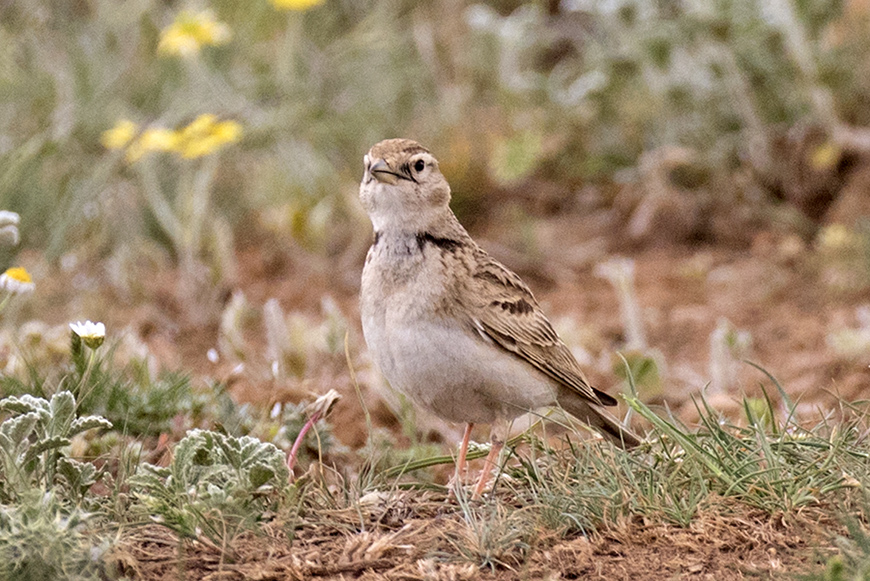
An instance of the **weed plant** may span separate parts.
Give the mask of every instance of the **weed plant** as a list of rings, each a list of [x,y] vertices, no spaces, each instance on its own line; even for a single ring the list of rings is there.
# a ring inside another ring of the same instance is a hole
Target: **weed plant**
[[[206,538],[224,548],[240,531],[253,527],[266,513],[275,511],[289,476],[283,453],[273,445],[247,436],[237,438],[210,431],[193,430],[175,446],[172,461],[168,467],[144,464],[130,482],[135,491],[134,495],[144,512],[185,538],[198,539]]]
[[[704,512],[732,510],[739,505],[788,518],[807,510],[832,511],[859,509],[849,536],[838,541],[843,553],[827,565],[831,571],[859,571],[864,565],[861,496],[870,478],[863,420],[824,421],[807,428],[794,421],[794,405],[775,381],[781,407],[770,397],[744,401],[742,422],[724,419],[700,396],[697,401],[701,427],[697,432],[629,395],[627,404],[649,427],[645,443],[630,452],[593,440],[566,424],[557,439],[547,435],[549,423],[512,439],[493,492],[481,502],[467,498],[465,491],[458,490],[452,514],[457,521],[444,538],[460,561],[494,569],[519,566],[543,536],[566,537],[587,535],[634,520],[687,527]],[[367,505],[401,496],[400,488],[440,491],[425,471],[453,459],[431,455],[384,470],[366,469],[349,479],[350,473],[325,466],[291,483],[282,450],[255,438],[197,429],[172,446],[167,466],[149,464],[123,446],[108,446],[98,462],[72,456],[71,442],[85,432],[102,433],[90,446],[114,433],[114,438],[131,438],[103,417],[85,414],[71,390],[58,390],[48,399],[25,394],[0,399],[0,483],[0,554],[12,556],[3,565],[18,571],[60,571],[58,578],[90,578],[110,544],[106,532],[155,522],[177,534],[182,543],[197,542],[232,560],[237,539],[277,522],[290,537],[297,531],[319,526],[349,534],[371,529]],[[112,370],[113,361],[95,356],[66,381],[80,396],[89,394],[106,374],[124,378],[124,369]],[[398,520],[431,510],[423,497],[418,505],[395,508]],[[10,553],[12,545],[26,538],[53,550]],[[374,446],[393,446],[381,438],[369,437],[368,455]],[[473,449],[469,458],[482,457],[486,449]]]
[[[44,581],[48,579],[63,581],[96,581],[104,578],[101,574],[103,567],[102,559],[109,547],[108,541],[96,539],[88,530],[93,524],[93,515],[77,507],[70,508],[62,493],[47,492],[33,487],[17,500],[14,505],[0,504],[0,578],[19,581]]]
[[[526,521],[563,535],[588,534],[634,517],[688,527],[701,511],[722,510],[721,506],[734,502],[772,514],[796,514],[807,508],[827,510],[836,505],[852,506],[866,485],[869,455],[862,418],[832,423],[826,419],[811,427],[804,427],[794,420],[794,404],[771,376],[783,404],[779,409],[767,395],[760,404],[745,398],[743,423],[729,420],[710,407],[702,394],[697,400],[701,429],[690,430],[670,414],[660,414],[633,396],[625,397],[630,409],[652,427],[644,444],[630,453],[601,442],[590,442],[580,433],[570,429],[556,442],[537,431],[524,433],[509,442],[512,458],[506,462],[497,483],[516,506],[528,515]],[[404,464],[384,472],[386,478],[452,461],[451,457],[435,457]],[[497,491],[491,502],[500,503],[503,497]],[[469,457],[485,455],[482,449]]]

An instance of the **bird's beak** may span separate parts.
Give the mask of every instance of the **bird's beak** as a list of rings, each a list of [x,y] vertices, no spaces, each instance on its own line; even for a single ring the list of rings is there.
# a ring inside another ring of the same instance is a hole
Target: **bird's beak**
[[[399,176],[393,172],[387,163],[384,159],[377,159],[372,165],[369,170],[372,176],[378,181],[385,184],[394,185],[398,182]]]

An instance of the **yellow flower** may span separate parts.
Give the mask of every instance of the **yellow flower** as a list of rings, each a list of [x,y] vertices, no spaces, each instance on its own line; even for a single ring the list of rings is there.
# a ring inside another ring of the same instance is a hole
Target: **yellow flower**
[[[114,127],[103,132],[101,139],[101,143],[108,149],[121,149],[128,145],[134,137],[138,129],[136,124],[129,120],[125,119],[120,119]]]
[[[158,127],[146,130],[140,139],[144,148],[148,151],[172,151],[177,148],[179,139],[177,132],[167,129]]]
[[[133,163],[137,161],[147,153],[156,151],[161,152],[176,151],[179,145],[179,135],[175,131],[159,127],[146,129],[139,138],[131,144],[127,151],[126,158],[129,163]]]
[[[230,28],[225,24],[216,20],[214,14],[210,11],[204,11],[196,13],[189,11],[182,11],[176,18],[174,22],[162,31],[158,47],[160,53],[168,55],[188,57],[195,56],[202,46],[217,45],[227,42],[231,35]]]
[[[179,131],[179,139],[178,150],[184,158],[191,159],[201,157],[213,153],[225,145],[239,140],[243,131],[239,122],[231,121],[218,122],[216,116],[212,114],[203,114],[187,126]]]
[[[181,137],[183,140],[187,140],[203,136],[209,133],[217,121],[217,117],[213,114],[201,114],[192,122],[180,131]]]
[[[215,124],[213,131],[213,136],[222,144],[234,143],[240,139],[242,134],[242,128],[241,124],[235,121],[229,120]]]
[[[840,250],[854,247],[858,244],[857,235],[847,227],[841,224],[832,224],[823,228],[819,233],[817,239],[818,245],[824,250]]]
[[[0,289],[4,290],[11,294],[26,294],[32,292],[35,286],[28,272],[23,267],[13,267],[6,270],[0,277]]]
[[[304,11],[319,5],[323,3],[324,0],[271,0],[271,2],[276,9],[283,10]]]
[[[810,165],[817,171],[821,171],[833,168],[840,160],[842,156],[842,149],[836,144],[830,141],[826,142],[814,148],[810,153],[809,157]]]
[[[174,152],[188,159],[197,158],[213,153],[225,145],[238,141],[242,134],[242,127],[238,122],[230,120],[220,122],[214,114],[202,114],[185,127],[175,130],[159,127],[152,127],[144,130],[138,138],[127,141],[126,159],[128,163],[134,163],[150,152]],[[121,144],[120,138],[115,143]]]

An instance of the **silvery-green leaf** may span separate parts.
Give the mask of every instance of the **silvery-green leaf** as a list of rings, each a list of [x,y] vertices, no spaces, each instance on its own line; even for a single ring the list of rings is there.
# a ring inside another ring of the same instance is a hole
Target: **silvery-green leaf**
[[[108,420],[99,416],[84,416],[73,421],[69,430],[69,437],[91,429],[111,429],[114,425]]]
[[[217,440],[217,444],[223,452],[224,457],[226,458],[227,464],[236,469],[241,467],[241,459],[240,448],[238,440],[234,438],[221,438]]]
[[[13,396],[11,396],[0,400],[0,411],[7,411],[21,413],[27,413],[40,409],[40,406],[34,404],[32,396],[26,396],[21,398]]]
[[[86,462],[81,462],[67,458],[60,458],[58,461],[58,471],[61,475],[77,493],[82,494],[88,490],[97,480],[96,476],[97,472],[96,468],[93,464]]]
[[[56,436],[40,441],[32,445],[27,451],[22,461],[22,464],[26,464],[33,460],[41,453],[48,450],[60,448],[69,445],[69,439],[59,436]]]
[[[256,489],[264,485],[272,479],[275,475],[275,471],[267,465],[260,464],[252,466],[249,472],[249,478],[251,486]]]
[[[38,415],[35,411],[19,416],[8,419],[0,425],[0,431],[7,436],[14,446],[16,446],[30,436],[38,420]]]
[[[75,400],[72,394],[68,391],[62,391],[55,394],[51,399],[50,405],[52,418],[50,428],[50,432],[54,435],[67,435],[70,426],[75,416]]]
[[[193,429],[175,446],[174,453],[174,460],[173,464],[178,463],[185,464],[193,462],[194,457],[200,449],[205,443],[203,436],[203,431],[198,429]]]

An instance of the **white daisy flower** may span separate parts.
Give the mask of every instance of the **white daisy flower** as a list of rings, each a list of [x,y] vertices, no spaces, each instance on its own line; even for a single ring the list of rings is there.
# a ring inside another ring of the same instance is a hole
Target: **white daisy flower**
[[[18,214],[14,212],[4,210],[0,210],[0,243],[7,245],[14,246],[18,244],[20,239],[18,228],[20,218]]]
[[[92,349],[97,349],[103,342],[105,338],[105,325],[101,322],[95,323],[89,320],[88,321],[71,323],[69,325],[72,332],[79,336],[86,346]]]
[[[32,292],[35,286],[28,272],[23,267],[13,267],[6,270],[0,277],[0,290],[4,290],[11,294],[26,294]]]

